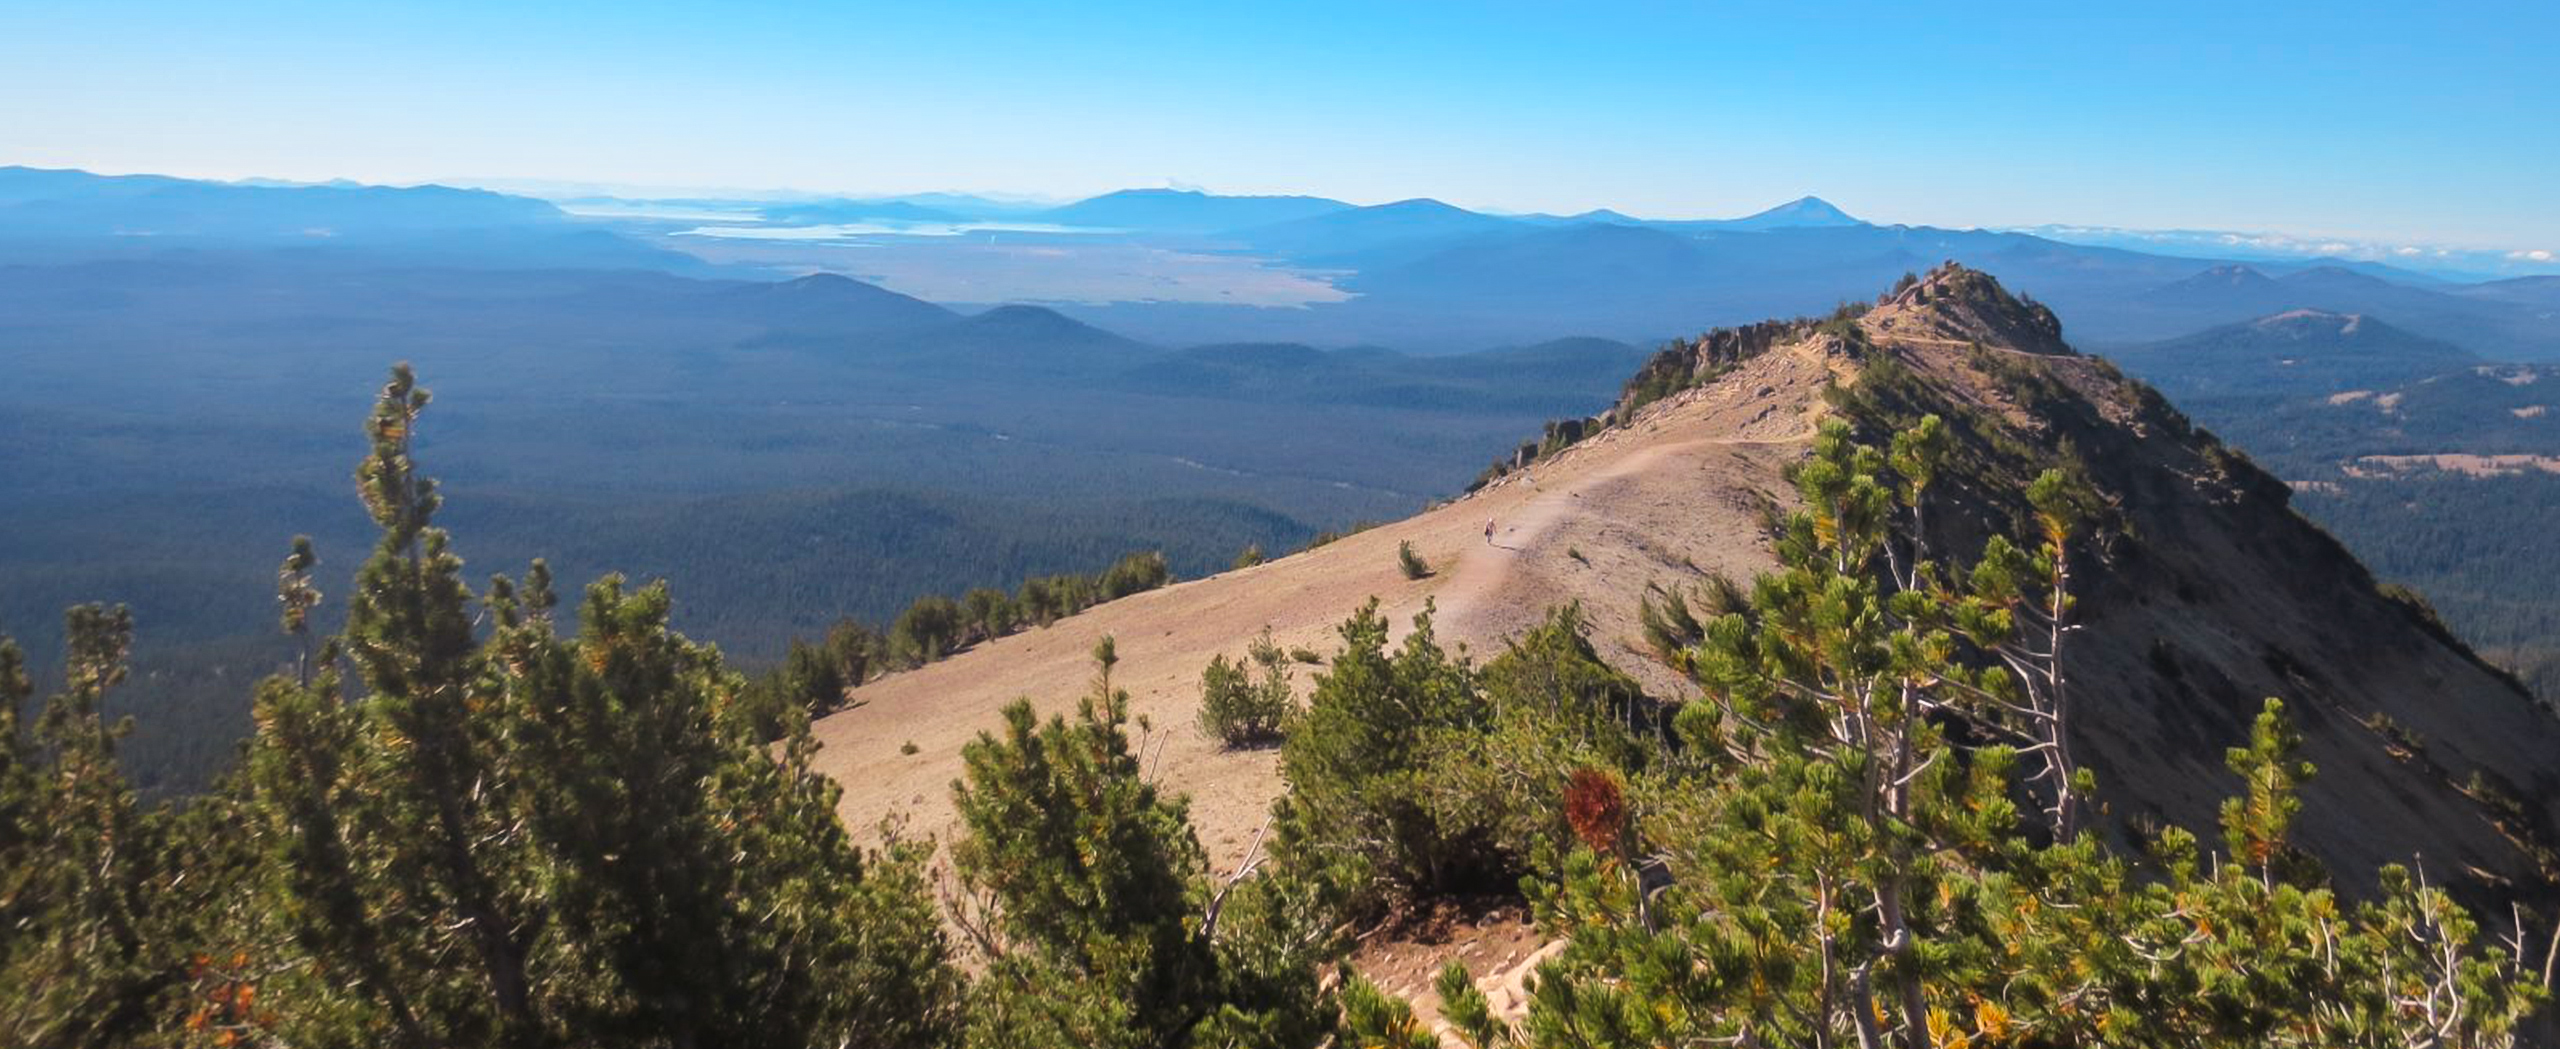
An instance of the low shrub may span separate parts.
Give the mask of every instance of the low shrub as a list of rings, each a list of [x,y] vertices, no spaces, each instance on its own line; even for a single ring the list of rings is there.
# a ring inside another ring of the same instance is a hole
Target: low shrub
[[[1428,564],[1414,549],[1410,541],[1404,541],[1399,543],[1398,558],[1400,567],[1405,577],[1410,580],[1419,580],[1428,577],[1433,574]]]
[[[1245,658],[1231,661],[1222,655],[1213,658],[1201,677],[1201,701],[1197,723],[1202,734],[1232,749],[1278,742],[1296,708],[1288,674],[1288,655],[1271,638],[1267,630],[1250,645]]]

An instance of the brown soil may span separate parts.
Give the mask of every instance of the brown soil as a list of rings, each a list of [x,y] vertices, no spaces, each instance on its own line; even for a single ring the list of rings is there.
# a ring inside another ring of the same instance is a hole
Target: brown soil
[[[1382,928],[1363,938],[1350,955],[1351,966],[1384,991],[1409,1000],[1426,1023],[1434,1023],[1441,1001],[1437,988],[1438,975],[1452,960],[1464,966],[1497,1015],[1512,1019],[1526,1013],[1526,978],[1561,950],[1564,942],[1549,940],[1537,930],[1525,908],[1511,899],[1439,901],[1427,911]]]

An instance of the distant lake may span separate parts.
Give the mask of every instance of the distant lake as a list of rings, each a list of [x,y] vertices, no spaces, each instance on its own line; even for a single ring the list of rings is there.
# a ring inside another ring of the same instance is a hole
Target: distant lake
[[[703,222],[762,222],[762,213],[752,209],[719,207],[653,202],[581,202],[555,205],[568,215],[589,218]]]
[[[1104,235],[1125,232],[1115,229],[1004,221],[922,222],[875,221],[794,226],[707,225],[676,232],[670,235],[770,241],[827,241],[869,236],[953,237],[979,233],[1024,233],[1058,235]]]

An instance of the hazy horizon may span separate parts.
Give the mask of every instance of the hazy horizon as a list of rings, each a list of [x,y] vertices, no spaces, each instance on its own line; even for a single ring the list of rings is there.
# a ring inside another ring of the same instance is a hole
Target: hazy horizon
[[[2427,238],[2372,239],[2350,234],[2186,227],[2136,228],[2060,220],[1989,228],[1920,220],[1899,224],[1917,227],[2024,232],[2071,243],[2124,248],[2164,255],[2270,261],[2336,259],[2382,263],[2459,279],[2560,273],[2560,251],[2514,247],[2508,243],[2467,244]],[[1163,184],[1122,186],[1083,197],[1005,189],[939,189],[899,191],[789,187],[684,186],[489,176],[454,176],[382,183],[343,177],[298,178],[262,173],[235,176],[170,170],[115,171],[72,165],[59,168],[109,176],[159,176],[235,184],[430,186],[476,189],[547,200],[583,217],[616,217],[605,210],[580,210],[575,203],[610,200],[641,204],[693,201],[723,205],[771,205],[832,200],[975,199],[1028,213],[1113,193],[1140,190],[1166,190],[1224,196],[1329,196],[1321,193],[1244,194],[1168,180]],[[1584,210],[1610,210],[1648,221],[1734,219],[1815,198],[1864,221],[1878,221],[1821,193],[1804,194],[1724,213],[1660,214],[1602,204]],[[974,220],[958,228],[1070,233],[1110,231]],[[1524,216],[1560,214],[1466,204],[1435,197],[1443,202],[1492,215]],[[688,216],[704,221],[758,221],[751,212],[705,212]],[[1358,207],[1418,199],[1366,200],[1333,197]],[[775,228],[758,236],[791,240],[793,231]],[[920,231],[884,227],[863,232],[913,234]],[[806,236],[821,236],[825,226],[812,226]],[[659,218],[682,217],[673,212],[648,212]],[[0,168],[16,163],[0,156]],[[641,211],[619,217],[646,217]]]
[[[2559,145],[2528,131],[2560,108],[2560,87],[2536,75],[2560,18],[2548,5],[2480,4],[2412,20],[2388,5],[2250,7],[1940,20],[1898,5],[1853,5],[1824,13],[1606,5],[1566,18],[1518,5],[1335,7],[1244,13],[1122,5],[982,10],[558,5],[530,11],[472,1],[411,12],[258,1],[213,8],[146,1],[19,8],[0,37],[0,107],[12,113],[9,162],[90,170],[383,183],[532,180],[896,195],[966,187],[1078,198],[1128,186],[1198,185],[1231,194],[1308,193],[1367,203],[1426,196],[1477,209],[1568,214],[1602,206],[1655,217],[1737,216],[1811,192],[1875,222],[1998,229],[2046,225],[2247,231],[2531,252],[2560,250]]]

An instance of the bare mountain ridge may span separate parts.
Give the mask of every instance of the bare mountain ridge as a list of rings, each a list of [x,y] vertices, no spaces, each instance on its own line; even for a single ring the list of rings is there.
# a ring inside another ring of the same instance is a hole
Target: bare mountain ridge
[[[1689,689],[1643,650],[1635,607],[1648,584],[1680,585],[1707,571],[1744,579],[1771,566],[1761,512],[1789,498],[1784,474],[1821,418],[1843,414],[1875,437],[1925,411],[1947,416],[1962,445],[1932,544],[1963,559],[1993,530],[2024,532],[2023,479],[2069,455],[2110,507],[2081,557],[2083,630],[2066,655],[2080,714],[2074,739],[2100,777],[2113,835],[2131,845],[2159,824],[2181,824],[2214,841],[2218,803],[2238,788],[2221,764],[2265,696],[2285,698],[2322,773],[2307,786],[2300,839],[2356,892],[2382,863],[2413,861],[2475,903],[2551,900],[2553,823],[2541,800],[2560,795],[2560,719],[2405,603],[2390,598],[2338,543],[2291,511],[2286,487],[2192,425],[2155,392],[2068,348],[2051,311],[2012,297],[1986,274],[1949,265],[1858,314],[1716,333],[1659,355],[1590,436],[1447,505],[1298,555],[1137,596],[859,689],[860,706],[821,722],[822,765],[848,783],[844,814],[856,828],[902,816],[912,832],[946,834],[959,748],[1017,695],[1054,708],[1081,691],[1093,641],[1115,635],[1136,709],[1156,725],[1159,775],[1195,798],[1193,812],[1214,858],[1236,861],[1281,785],[1270,752],[1220,752],[1189,731],[1200,666],[1268,626],[1283,645],[1331,649],[1331,627],[1372,594],[1398,622],[1434,603],[1440,632],[1485,658],[1559,602],[1582,601],[1600,652],[1660,696],[1687,697]],[[1409,540],[1436,571],[1421,581],[1403,579],[1394,550]]]

